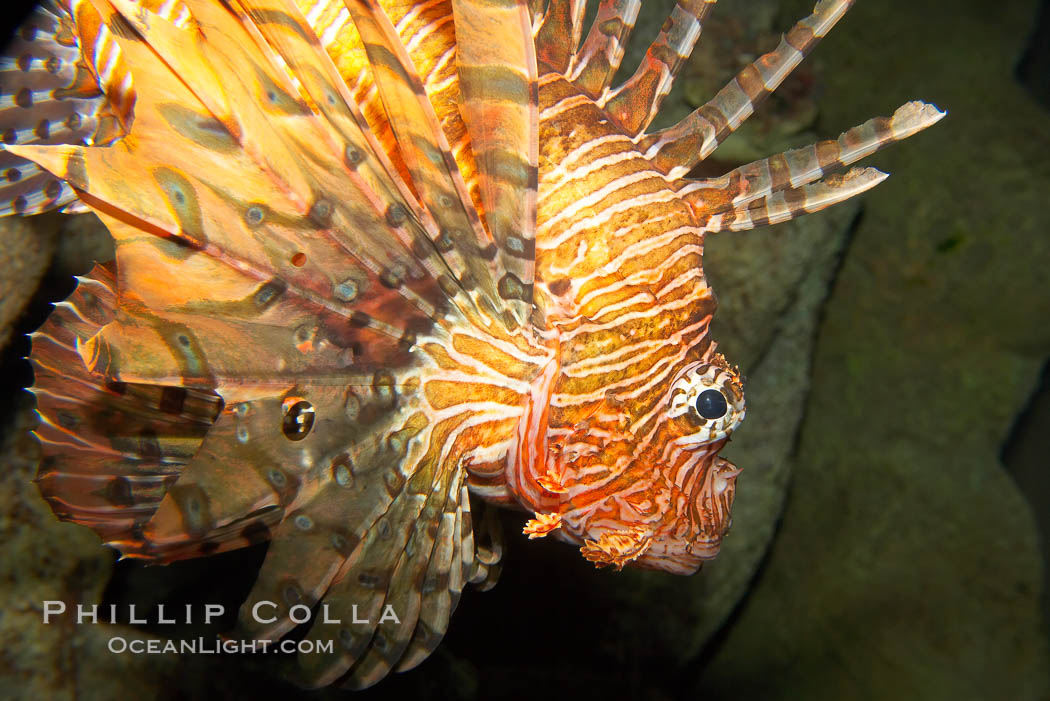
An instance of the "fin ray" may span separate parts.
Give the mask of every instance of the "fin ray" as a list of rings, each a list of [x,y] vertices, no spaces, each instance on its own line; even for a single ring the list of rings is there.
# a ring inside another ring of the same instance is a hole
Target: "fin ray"
[[[725,231],[741,231],[784,222],[804,214],[816,212],[860,194],[874,187],[886,179],[889,175],[872,168],[855,168],[843,174],[833,174],[824,179],[795,188],[787,188],[725,213],[706,217],[705,228],[710,233]]]
[[[581,91],[593,98],[598,98],[609,86],[623,58],[628,40],[641,7],[641,0],[601,0],[594,20],[581,48],[576,52],[566,75]]]
[[[732,209],[739,209],[755,201],[786,189],[802,187],[852,164],[896,142],[904,139],[936,123],[947,114],[932,105],[916,101],[903,105],[889,118],[874,118],[843,133],[836,140],[828,140],[782,153],[741,166],[720,177],[690,181],[678,192],[698,210],[713,215]]]
[[[681,177],[712,153],[731,133],[737,129],[780,84],[849,9],[856,0],[819,0],[811,15],[801,20],[783,36],[778,47],[748,65],[710,100],[677,124],[648,136],[639,142],[640,150],[672,178]]]
[[[536,34],[535,41],[537,56],[537,61],[545,64],[556,72],[563,73],[568,70],[569,64],[578,47],[582,34],[582,28],[586,4],[583,0],[553,0],[549,3],[539,26],[534,30]]]
[[[686,0],[676,4],[670,16],[644,57],[641,64],[631,78],[603,98],[606,111],[631,135],[635,136],[645,130],[655,117],[679,70],[692,51],[700,35],[706,17],[713,7],[716,0]]]
[[[498,293],[517,325],[524,324],[531,314],[533,294],[538,177],[538,72],[527,3],[498,4],[475,0],[452,0],[456,31],[458,72],[461,95],[461,112],[469,134],[478,171],[478,183],[484,218],[495,242],[504,273],[498,282]],[[492,42],[491,36],[504,37],[504,41]]]

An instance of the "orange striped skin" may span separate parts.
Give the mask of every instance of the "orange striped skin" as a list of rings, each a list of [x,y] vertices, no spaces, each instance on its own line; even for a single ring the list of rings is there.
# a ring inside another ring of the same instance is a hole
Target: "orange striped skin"
[[[557,536],[582,546],[584,555],[600,565],[631,562],[684,574],[697,570],[702,559],[713,557],[728,526],[734,490],[735,467],[716,457],[728,431],[704,442],[683,448],[678,442],[696,434],[704,420],[692,412],[668,418],[675,379],[692,367],[722,366],[741,407],[728,428],[744,417],[739,380],[716,354],[707,330],[717,303],[702,274],[703,232],[693,214],[661,172],[639,154],[631,139],[561,75],[549,72],[540,79],[540,168],[536,304],[558,342],[557,370],[539,400],[547,404],[546,432],[531,452],[531,464],[508,466],[510,488],[521,502],[539,514],[558,517]]]
[[[747,164],[719,178],[688,180],[683,174],[727,137],[847,10],[852,0],[822,0],[775,51],[755,61],[716,97],[673,128],[645,133],[715,2],[680,0],[635,74],[621,87],[611,85],[640,4],[637,0],[603,0],[587,33],[581,1],[359,0],[78,0],[70,5],[83,36],[109,37],[83,50],[85,62],[104,85],[125,135],[112,147],[11,145],[4,157],[29,159],[65,181],[105,222],[117,243],[116,265],[97,268],[33,337],[43,460],[37,482],[59,517],[91,526],[124,555],[161,563],[271,541],[264,564],[238,618],[240,635],[275,640],[294,628],[293,608],[323,603],[349,625],[312,624],[304,635],[331,652],[299,656],[289,673],[303,685],[370,686],[390,672],[413,668],[438,645],[466,582],[488,588],[498,574],[501,545],[490,518],[474,519],[468,495],[533,512],[524,532],[569,541],[599,567],[633,565],[689,575],[717,553],[730,524],[738,469],[718,454],[746,413],[741,379],[708,334],[716,303],[702,268],[704,237],[788,219],[859,194],[886,176],[871,169],[834,172],[937,121],[937,109],[917,102],[820,144]],[[272,621],[252,615],[259,602],[275,602]],[[378,620],[391,605],[401,620]]]

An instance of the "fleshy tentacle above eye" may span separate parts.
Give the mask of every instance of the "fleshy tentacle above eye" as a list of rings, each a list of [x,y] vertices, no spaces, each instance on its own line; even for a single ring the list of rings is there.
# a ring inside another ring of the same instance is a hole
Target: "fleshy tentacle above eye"
[[[165,561],[272,539],[263,567],[240,617],[240,633],[257,638],[276,638],[293,628],[292,609],[324,604],[346,627],[316,620],[307,638],[334,643],[331,654],[300,656],[296,676],[309,686],[338,681],[357,689],[419,663],[440,641],[466,581],[487,586],[498,572],[499,542],[486,543],[472,519],[466,481],[483,474],[479,495],[551,506],[580,484],[598,485],[589,504],[600,516],[536,512],[531,535],[556,531],[598,564],[640,563],[685,574],[713,555],[728,524],[736,469],[715,454],[744,414],[736,374],[702,376],[668,412],[666,386],[678,366],[714,349],[707,330],[715,304],[701,268],[704,234],[780,221],[862,192],[886,176],[869,168],[824,177],[944,116],[930,106],[906,106],[889,120],[874,120],[831,141],[748,164],[719,179],[675,181],[730,134],[848,8],[852,0],[824,0],[769,53],[679,126],[641,138],[697,37],[712,0],[681,0],[632,79],[609,91],[641,2],[604,0],[582,47],[583,1],[446,0],[422,3],[328,0],[91,0],[97,20],[141,79],[130,137],[113,149],[14,147],[65,179],[99,212],[117,240],[118,272],[96,271],[37,337],[42,444],[41,489],[61,516],[89,524],[129,555]],[[571,162],[555,165],[539,250],[545,266],[532,312],[538,172],[538,70],[545,67],[551,151]],[[525,489],[502,470],[523,436]],[[691,495],[692,517],[668,509],[664,495]],[[517,326],[552,322],[542,342]],[[259,621],[254,606],[274,601],[273,621]],[[565,440],[544,465],[552,438]],[[96,408],[110,413],[84,426]],[[130,435],[111,426],[124,416]]]

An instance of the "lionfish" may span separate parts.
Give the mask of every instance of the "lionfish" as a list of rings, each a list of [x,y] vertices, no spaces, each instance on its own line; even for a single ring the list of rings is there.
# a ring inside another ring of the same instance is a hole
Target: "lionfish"
[[[97,213],[116,240],[116,260],[94,268],[31,339],[42,458],[36,482],[58,517],[89,526],[124,556],[161,564],[269,541],[264,563],[239,615],[238,635],[273,641],[293,629],[295,609],[325,604],[341,626],[314,620],[304,636],[332,648],[297,658],[295,677],[301,684],[364,687],[418,664],[439,644],[466,583],[489,587],[497,575],[502,546],[491,519],[472,518],[470,497],[531,512],[524,532],[574,543],[596,566],[637,566],[688,575],[715,556],[729,525],[738,468],[718,454],[746,413],[741,378],[707,333],[717,303],[701,269],[705,235],[781,222],[863,193],[887,177],[871,167],[834,172],[937,121],[944,113],[918,101],[827,140],[698,180],[685,177],[755,110],[854,3],[823,0],[770,51],[747,66],[712,99],[673,127],[647,132],[716,0],[679,0],[631,78],[612,86],[641,1],[602,0],[584,37],[584,0],[52,0],[39,8],[7,52],[0,117],[7,182],[0,189],[5,212],[27,213],[75,204]]]

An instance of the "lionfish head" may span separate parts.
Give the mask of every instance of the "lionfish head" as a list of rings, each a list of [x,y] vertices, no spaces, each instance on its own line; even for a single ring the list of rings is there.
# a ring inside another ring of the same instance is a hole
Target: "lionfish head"
[[[530,536],[557,527],[557,537],[580,545],[583,556],[600,567],[630,565],[688,575],[698,571],[703,560],[714,558],[729,528],[738,468],[718,454],[745,416],[745,402],[740,375],[712,345],[702,358],[685,363],[647,399],[619,398],[610,393],[575,426],[573,432],[551,444],[545,488],[559,497],[554,515],[531,522]]]
[[[930,126],[945,115],[934,106],[916,101],[901,106],[890,118],[874,118],[832,139],[739,166],[717,177],[694,178],[688,174],[742,124],[852,5],[852,0],[822,0],[786,34],[778,46],[746,67],[709,101],[674,126],[648,131],[675,77],[698,38],[715,0],[679,1],[632,77],[616,88],[612,84],[640,3],[601,2],[591,33],[579,43],[585,3],[550,3],[537,34],[539,143],[534,303],[548,333],[558,338],[557,365],[534,381],[532,403],[519,424],[517,453],[509,463],[507,485],[518,502],[536,513],[524,529],[531,538],[550,534],[580,546],[583,556],[600,566],[630,564],[688,575],[716,554],[728,529],[738,470],[718,454],[745,414],[739,374],[716,351],[708,333],[716,302],[704,276],[702,255],[706,236],[780,223],[854,197],[883,181],[887,175],[873,168],[846,168],[867,155]]]

